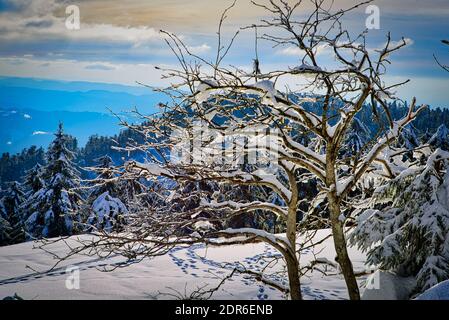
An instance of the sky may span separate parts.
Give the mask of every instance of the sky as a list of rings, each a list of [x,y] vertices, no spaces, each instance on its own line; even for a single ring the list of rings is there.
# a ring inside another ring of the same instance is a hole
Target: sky
[[[0,0],[0,76],[30,77],[60,80],[101,82],[125,84],[135,84],[139,82],[158,87],[167,84],[155,66],[175,66],[176,62],[159,30],[167,30],[180,36],[192,52],[208,58],[213,57],[217,44],[216,33],[220,14],[233,0],[84,0],[80,1],[60,0]],[[391,58],[392,64],[386,76],[386,82],[411,79],[410,83],[399,90],[397,95],[408,101],[415,95],[420,103],[426,103],[436,107],[449,107],[449,73],[440,69],[433,58],[434,53],[443,62],[449,65],[449,47],[442,45],[440,40],[449,38],[449,0],[379,0],[372,3],[380,9],[380,30],[369,30],[369,46],[374,49],[385,42],[385,35],[390,32],[394,40],[407,39],[408,45]],[[229,39],[233,33],[241,27],[251,25],[266,17],[266,12],[245,0],[238,0],[236,5],[229,13],[223,28],[224,39]],[[274,48],[268,43],[259,43],[259,50],[262,72],[286,66],[295,66],[298,62],[297,52],[292,47]],[[225,63],[249,69],[254,55],[254,31],[241,31]],[[351,32],[362,32],[365,28],[365,22],[368,16],[365,5],[345,18],[344,23]],[[70,5],[78,5],[80,12],[80,30],[70,30],[66,28],[66,8]],[[356,0],[334,0],[334,8],[344,8],[354,4]],[[309,0],[304,0],[304,11],[309,7]]]

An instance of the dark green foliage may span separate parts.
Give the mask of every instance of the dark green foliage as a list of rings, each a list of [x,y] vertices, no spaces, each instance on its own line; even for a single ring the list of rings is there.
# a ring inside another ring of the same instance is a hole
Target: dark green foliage
[[[99,164],[92,170],[97,173],[97,177],[89,183],[91,186],[89,195],[87,198],[87,231],[93,231],[100,230],[108,232],[117,231],[121,231],[123,226],[126,222],[126,217],[128,210],[120,198],[125,196],[120,187],[120,185],[116,179],[117,177],[112,159],[108,156],[104,156],[96,160]]]
[[[5,153],[1,156],[0,161],[0,185],[5,187],[7,182],[12,181],[19,181],[26,171],[30,169],[37,164],[43,164],[45,161],[45,152],[43,148],[38,148],[34,146],[29,147],[31,148],[25,149],[20,153],[15,155],[10,155],[9,153]]]
[[[23,221],[20,208],[24,200],[25,195],[20,184],[17,182],[13,182],[9,184],[4,196],[0,200],[0,215],[4,221],[0,222],[2,225],[0,233],[3,233],[1,244],[11,244],[23,242],[25,238],[23,227]]]
[[[63,132],[62,123],[59,128],[51,145],[47,153],[46,165],[42,169],[41,175],[44,186],[30,197],[24,207],[27,217],[25,224],[28,236],[31,238],[52,237],[70,235],[77,231],[77,225],[80,221],[79,208],[82,199],[77,190],[79,186],[79,173],[72,162],[75,154],[68,147],[69,144],[74,142]]]

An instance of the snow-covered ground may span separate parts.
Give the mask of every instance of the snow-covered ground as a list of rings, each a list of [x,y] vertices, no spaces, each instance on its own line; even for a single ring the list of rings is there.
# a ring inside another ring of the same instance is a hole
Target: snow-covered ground
[[[24,243],[0,248],[0,298],[16,294],[25,299],[174,299],[174,297],[163,293],[176,294],[175,290],[187,296],[198,288],[206,285],[205,289],[210,289],[218,285],[222,278],[230,274],[236,265],[243,264],[246,268],[258,272],[267,264],[260,257],[275,257],[279,253],[263,243],[223,247],[206,247],[202,245],[175,248],[167,255],[143,261],[125,268],[118,268],[111,272],[105,272],[98,270],[124,260],[121,256],[103,260],[93,257],[79,256],[69,259],[51,271],[46,271],[54,265],[55,261],[51,255],[39,249],[33,249],[34,243]],[[215,299],[286,299],[281,292],[244,274],[235,274],[211,297]],[[316,270],[302,277],[302,291],[305,299],[348,299],[343,278],[333,267],[327,266],[327,276]],[[316,257],[334,261],[335,255],[332,239],[328,238],[312,251],[305,252],[301,257],[301,264],[305,266]],[[351,248],[350,253],[356,272],[365,271],[364,255]],[[66,280],[71,280],[76,273],[66,271],[70,266],[79,268],[79,289],[67,289]],[[278,264],[264,271],[275,281],[283,281],[275,272],[283,269],[282,263]],[[62,242],[51,246],[51,251],[60,254],[68,250]],[[329,234],[329,230],[321,230],[314,239],[318,240]],[[363,291],[366,275],[358,278]],[[320,269],[326,269],[321,264]]]

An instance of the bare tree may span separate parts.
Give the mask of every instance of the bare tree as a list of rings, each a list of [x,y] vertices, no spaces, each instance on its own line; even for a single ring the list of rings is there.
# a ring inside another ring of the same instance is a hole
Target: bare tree
[[[213,61],[196,55],[178,36],[163,31],[167,43],[181,66],[176,69],[165,69],[165,76],[173,85],[163,90],[171,102],[160,105],[161,114],[142,117],[147,121],[142,125],[122,124],[141,133],[147,139],[144,144],[130,143],[126,150],[147,152],[148,162],[130,161],[123,166],[121,176],[126,179],[144,179],[170,186],[157,192],[165,197],[163,206],[131,214],[131,223],[122,234],[97,233],[98,238],[85,242],[72,254],[88,249],[92,253],[105,255],[122,254],[134,262],[146,257],[166,254],[173,246],[201,243],[212,245],[229,245],[262,241],[278,249],[286,263],[291,299],[301,299],[299,258],[304,244],[298,234],[307,227],[298,218],[299,214],[308,215],[299,208],[302,201],[297,183],[311,178],[318,182],[319,193],[314,203],[320,202],[329,213],[337,259],[346,282],[350,299],[359,299],[360,295],[351,261],[348,255],[345,234],[345,223],[351,208],[351,193],[369,170],[381,166],[389,175],[389,161],[382,153],[400,134],[402,129],[413,120],[423,107],[415,108],[414,98],[405,117],[397,121],[391,118],[387,101],[396,99],[391,91],[406,82],[386,85],[382,78],[390,62],[389,55],[406,45],[405,39],[398,43],[391,40],[389,34],[382,49],[371,50],[366,46],[365,32],[353,37],[343,26],[342,19],[345,14],[372,1],[365,1],[345,9],[333,8],[334,1],[312,0],[312,8],[302,0],[290,5],[287,1],[270,0],[268,4],[253,3],[268,12],[271,18],[241,30],[255,27],[266,32],[259,37],[278,47],[285,46],[294,48],[298,53],[298,65],[263,73],[259,70],[249,72],[236,67],[224,65],[224,61],[233,44],[238,32],[224,45],[221,28],[232,5],[224,12],[219,23],[217,55]],[[366,148],[366,152],[353,155],[349,160],[341,156],[346,135],[356,116],[369,101],[376,118],[380,109],[387,124]],[[269,211],[285,227],[286,237],[261,229],[245,228],[228,229],[225,222],[234,216]],[[271,199],[239,199],[236,195],[241,187],[262,188],[270,191]],[[302,89],[293,91],[287,88],[282,92],[275,87],[285,79],[298,83]],[[324,52],[336,61],[325,64],[320,56]],[[196,198],[196,206],[186,205]],[[195,187],[183,192],[188,184]]]

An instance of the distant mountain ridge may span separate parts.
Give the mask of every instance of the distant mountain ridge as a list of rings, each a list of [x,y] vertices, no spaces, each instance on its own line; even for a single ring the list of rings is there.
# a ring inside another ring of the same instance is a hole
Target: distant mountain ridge
[[[31,88],[45,90],[67,91],[71,92],[80,91],[84,92],[89,91],[101,90],[113,92],[119,92],[137,95],[145,95],[151,93],[151,88],[137,84],[134,86],[109,83],[102,83],[83,81],[69,81],[55,80],[36,78],[30,78],[12,77],[0,76],[0,87],[18,87]]]
[[[26,87],[0,86],[0,107],[6,109],[33,109],[41,111],[55,111],[90,112],[107,113],[109,109],[114,112],[119,112],[128,111],[136,107],[150,113],[156,110],[154,107],[157,103],[163,101],[164,95],[156,93],[141,95],[136,95],[123,92],[119,92],[103,90],[77,91],[47,90]]]
[[[5,152],[14,153],[32,145],[47,147],[52,138],[51,134],[59,121],[64,122],[66,129],[76,136],[81,145],[85,144],[89,136],[95,134],[111,136],[119,132],[118,120],[110,111],[126,117],[126,112],[136,108],[146,114],[157,112],[156,104],[167,99],[164,95],[143,86],[128,86],[116,84],[77,81],[73,82],[30,78],[6,77],[0,76],[0,153]]]
[[[13,110],[0,108],[0,153],[5,152],[15,153],[33,145],[46,148],[53,138],[53,133],[59,122],[63,122],[68,131],[76,137],[81,145],[85,144],[90,136],[94,134],[98,134],[110,136],[115,134],[121,130],[118,124],[119,120],[111,114],[90,112],[50,111],[52,112],[29,109],[21,109]]]

